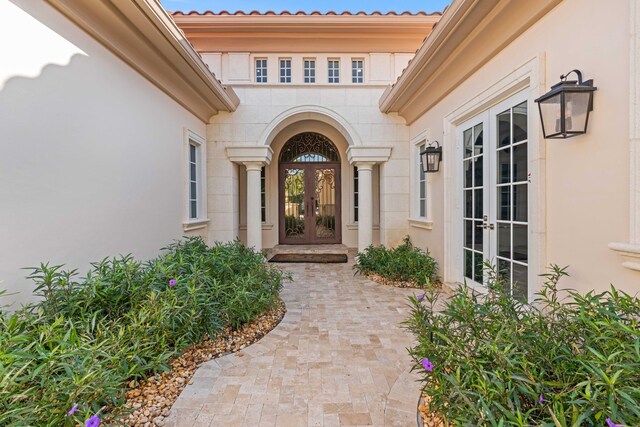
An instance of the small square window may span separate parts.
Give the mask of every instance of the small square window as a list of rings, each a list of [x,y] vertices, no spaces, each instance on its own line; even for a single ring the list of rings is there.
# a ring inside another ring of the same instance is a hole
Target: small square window
[[[256,78],[256,82],[259,83],[267,83],[267,59],[256,59],[255,64]]]
[[[328,63],[328,83],[340,83],[340,61],[338,60],[329,60]]]
[[[352,83],[364,83],[364,61],[362,60],[352,60]]]
[[[281,59],[280,62],[280,83],[291,83],[291,60],[289,59]]]

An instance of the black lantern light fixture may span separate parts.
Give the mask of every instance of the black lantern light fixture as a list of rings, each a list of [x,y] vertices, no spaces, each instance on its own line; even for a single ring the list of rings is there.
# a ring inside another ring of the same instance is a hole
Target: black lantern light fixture
[[[438,172],[440,163],[442,160],[442,148],[438,142],[439,141],[435,141],[429,144],[424,150],[420,152],[422,168],[424,173],[431,173]],[[434,142],[437,146],[433,147]]]
[[[593,92],[598,89],[593,86],[593,80],[583,81],[581,72],[577,69],[559,77],[561,81],[551,87],[550,91],[535,100],[538,104],[545,139],[563,139],[586,133],[589,115],[593,108]],[[577,80],[567,80],[568,76],[573,73],[577,76]]]

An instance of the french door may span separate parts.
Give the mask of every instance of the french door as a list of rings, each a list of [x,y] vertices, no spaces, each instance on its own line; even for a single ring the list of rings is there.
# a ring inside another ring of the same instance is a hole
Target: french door
[[[280,242],[286,244],[308,244],[341,243],[341,234],[340,219],[341,215],[340,202],[340,165],[336,163],[280,163]]]
[[[528,118],[527,99],[525,93],[514,96],[460,126],[458,136],[462,149],[462,179],[463,275],[465,280],[481,285],[485,277],[484,265],[486,261],[495,266],[507,284],[511,293],[515,298],[526,299],[528,295],[529,271],[529,233],[528,188],[529,184],[528,163]]]

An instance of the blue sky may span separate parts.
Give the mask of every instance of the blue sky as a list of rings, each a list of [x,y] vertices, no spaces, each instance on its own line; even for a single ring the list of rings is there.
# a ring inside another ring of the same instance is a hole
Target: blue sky
[[[160,0],[166,9],[173,11],[177,10],[188,11],[194,10],[201,11],[210,10],[217,12],[222,10],[235,11],[239,10],[246,11],[257,10],[263,12],[270,10],[278,12],[283,10],[296,11],[300,10],[308,12],[316,10],[323,12],[330,10],[355,12],[362,10],[369,12],[376,10],[383,12],[394,11],[409,11],[413,12],[422,11],[430,12],[443,10],[450,0],[328,0],[200,0]]]

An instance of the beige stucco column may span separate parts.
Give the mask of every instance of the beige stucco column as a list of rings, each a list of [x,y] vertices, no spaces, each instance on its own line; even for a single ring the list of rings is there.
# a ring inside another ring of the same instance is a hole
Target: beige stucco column
[[[247,175],[246,185],[247,205],[247,238],[246,245],[259,251],[262,250],[262,231],[261,208],[261,171],[262,167],[269,164],[271,160],[273,152],[271,148],[267,146],[236,146],[227,148],[227,155],[230,160],[236,163],[240,163],[246,167]]]
[[[369,146],[352,146],[347,151],[347,156],[350,163],[358,168],[358,251],[361,251],[373,243],[373,219],[374,215],[373,196],[373,166],[388,161],[391,155],[391,147]]]
[[[373,242],[373,180],[372,170],[375,162],[356,162],[354,163],[358,170],[358,251],[361,252]]]
[[[252,247],[258,250],[262,250],[262,232],[261,209],[261,170],[265,163],[263,162],[243,162],[246,168],[247,176],[246,182],[247,208],[247,246]]]

